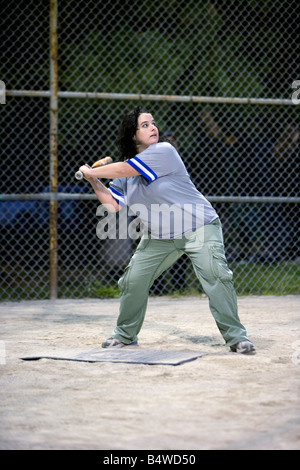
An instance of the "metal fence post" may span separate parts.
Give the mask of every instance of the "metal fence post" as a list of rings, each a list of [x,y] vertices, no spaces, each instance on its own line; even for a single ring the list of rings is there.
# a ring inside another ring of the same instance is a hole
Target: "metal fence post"
[[[58,144],[57,140],[58,128],[58,52],[57,29],[57,0],[50,0],[50,193],[57,193],[58,181]],[[52,198],[49,204],[49,212],[50,216],[49,225],[49,245],[50,267],[50,299],[57,299],[57,285],[58,249],[58,230],[57,223],[58,201]]]

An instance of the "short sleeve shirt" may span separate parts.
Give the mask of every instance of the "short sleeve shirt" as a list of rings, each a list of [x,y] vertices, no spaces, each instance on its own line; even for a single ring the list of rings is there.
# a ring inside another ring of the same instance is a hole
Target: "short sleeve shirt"
[[[114,179],[110,184],[109,190],[119,204],[128,206],[131,214],[139,217],[144,230],[151,238],[164,239],[174,239],[179,238],[200,227],[210,223],[219,216],[210,203],[197,189],[192,182],[181,158],[177,151],[171,144],[165,142],[150,145],[147,149],[126,161],[141,174],[137,176],[127,177]]]

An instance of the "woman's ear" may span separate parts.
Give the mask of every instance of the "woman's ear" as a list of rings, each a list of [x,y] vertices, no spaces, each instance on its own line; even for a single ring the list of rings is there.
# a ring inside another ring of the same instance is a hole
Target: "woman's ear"
[[[136,135],[134,135],[132,141],[133,139],[133,143],[136,145],[134,146],[138,146],[140,143],[137,139]]]

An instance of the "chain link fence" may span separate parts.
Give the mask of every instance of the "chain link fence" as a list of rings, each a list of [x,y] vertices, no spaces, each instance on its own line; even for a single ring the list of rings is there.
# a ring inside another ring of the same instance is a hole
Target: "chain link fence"
[[[100,240],[96,235],[98,202],[87,182],[75,182],[74,173],[82,163],[92,163],[108,154],[118,161],[115,142],[120,118],[139,103],[153,114],[162,133],[167,132],[175,137],[180,153],[197,188],[213,203],[222,220],[228,261],[235,274],[235,287],[239,294],[300,294],[299,275],[299,102],[300,76],[296,30],[300,19],[297,1],[179,1],[171,0],[146,2],[61,0],[56,1],[12,0],[8,2],[1,1],[1,49],[0,80],[5,83],[6,95],[0,106],[2,168],[0,214],[1,242],[1,300],[49,299],[51,288],[51,270],[55,270],[56,282],[53,297],[118,296],[117,281],[138,242],[131,240]],[[151,290],[152,295],[202,292],[189,261],[184,257],[157,280]],[[51,152],[51,85],[53,90],[51,64],[58,64],[58,124],[57,173]],[[57,243],[52,246],[49,232],[49,207],[54,200],[57,207]],[[50,27],[50,13],[57,27],[58,59],[50,52],[50,37],[54,34]],[[51,265],[53,250],[57,256],[57,264]],[[58,179],[53,184],[53,171]]]

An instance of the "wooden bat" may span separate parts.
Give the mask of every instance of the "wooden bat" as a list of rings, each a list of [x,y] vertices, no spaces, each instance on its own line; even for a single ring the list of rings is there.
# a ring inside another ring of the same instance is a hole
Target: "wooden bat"
[[[95,162],[92,166],[92,168],[95,168],[100,167],[106,165],[113,162],[111,157],[105,157]],[[78,180],[82,180],[83,178],[83,174],[81,171],[77,171],[75,174],[75,178]]]

